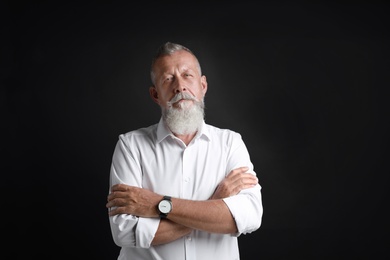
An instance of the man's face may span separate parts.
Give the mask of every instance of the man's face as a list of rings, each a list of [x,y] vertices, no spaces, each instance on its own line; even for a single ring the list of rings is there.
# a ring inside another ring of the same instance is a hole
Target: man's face
[[[199,102],[202,101],[207,90],[207,84],[206,77],[201,75],[199,66],[196,58],[192,54],[185,51],[178,51],[170,55],[164,56],[158,59],[154,65],[155,85],[150,88],[150,92],[152,99],[164,109],[171,107],[180,109],[183,108],[188,108],[193,105],[195,100]],[[176,100],[171,99],[178,93],[188,94],[193,97],[194,100],[185,98],[180,98]]]

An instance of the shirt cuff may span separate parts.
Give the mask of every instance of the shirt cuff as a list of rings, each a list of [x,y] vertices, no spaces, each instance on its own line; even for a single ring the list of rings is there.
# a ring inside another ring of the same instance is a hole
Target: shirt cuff
[[[256,211],[261,211],[261,209],[258,209],[254,202],[247,198],[248,195],[240,194],[222,199],[228,207],[235,221],[237,227],[238,233],[234,234],[236,236],[243,234],[250,233],[258,228],[260,220],[259,221],[258,216],[262,214]]]
[[[145,248],[149,248],[151,245],[152,241],[154,238],[158,228],[160,220],[159,218],[147,218],[139,217],[136,230],[136,247]]]

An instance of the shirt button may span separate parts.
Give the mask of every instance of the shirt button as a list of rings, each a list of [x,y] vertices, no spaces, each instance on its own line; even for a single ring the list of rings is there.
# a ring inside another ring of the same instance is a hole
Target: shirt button
[[[184,180],[186,183],[190,181],[190,178],[188,177],[187,176]]]
[[[190,241],[193,239],[189,236],[187,236],[187,240]]]

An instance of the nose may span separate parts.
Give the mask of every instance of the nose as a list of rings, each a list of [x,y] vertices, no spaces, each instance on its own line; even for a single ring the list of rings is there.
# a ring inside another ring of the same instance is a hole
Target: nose
[[[186,91],[186,87],[184,81],[184,80],[179,77],[177,79],[176,77],[176,82],[174,83],[176,83],[174,87],[174,92],[176,93],[180,93],[184,91]]]

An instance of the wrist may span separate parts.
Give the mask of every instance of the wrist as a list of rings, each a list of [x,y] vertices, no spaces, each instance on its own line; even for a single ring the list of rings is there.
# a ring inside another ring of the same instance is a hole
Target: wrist
[[[169,196],[164,196],[159,202],[157,205],[157,212],[160,218],[167,218],[169,213],[171,212],[173,207],[171,197]]]

